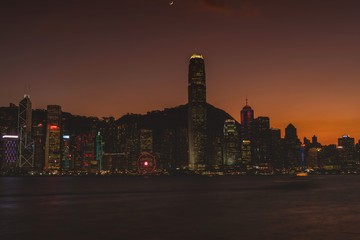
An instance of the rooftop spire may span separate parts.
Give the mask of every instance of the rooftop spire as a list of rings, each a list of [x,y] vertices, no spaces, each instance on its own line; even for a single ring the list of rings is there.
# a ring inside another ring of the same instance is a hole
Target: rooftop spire
[[[25,82],[24,91],[24,98],[29,97],[30,99],[30,94],[29,96],[30,90],[30,84],[26,84]]]

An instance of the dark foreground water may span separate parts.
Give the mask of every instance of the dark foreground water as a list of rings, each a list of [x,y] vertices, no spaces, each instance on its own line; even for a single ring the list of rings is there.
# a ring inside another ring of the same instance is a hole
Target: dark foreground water
[[[236,177],[60,177],[22,177],[0,178],[0,239],[360,239],[360,176],[312,176],[301,178],[293,178],[285,176],[253,177]]]

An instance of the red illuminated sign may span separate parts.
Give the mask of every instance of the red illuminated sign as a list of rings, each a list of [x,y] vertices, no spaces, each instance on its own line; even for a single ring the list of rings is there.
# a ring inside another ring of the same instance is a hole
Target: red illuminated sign
[[[51,125],[50,128],[51,130],[55,130],[58,129],[58,126],[54,125]]]

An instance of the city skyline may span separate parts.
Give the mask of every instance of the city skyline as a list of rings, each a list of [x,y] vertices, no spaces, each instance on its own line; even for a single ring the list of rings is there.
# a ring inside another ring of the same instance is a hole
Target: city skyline
[[[61,105],[64,111],[87,116],[113,116],[118,118],[127,113],[142,113],[186,104],[187,58],[197,51],[204,55],[207,67],[207,94],[209,103],[224,110],[240,122],[240,112],[247,96],[256,116],[268,116],[272,127],[281,129],[283,137],[285,127],[290,123],[297,127],[300,140],[304,137],[310,138],[315,134],[322,144],[334,144],[341,135],[350,135],[358,139],[360,135],[360,113],[355,106],[360,99],[357,93],[359,71],[357,66],[360,49],[358,45],[359,33],[355,30],[358,17],[355,11],[360,4],[355,1],[328,1],[324,3],[312,3],[300,1],[272,5],[263,1],[224,1],[217,5],[215,1],[176,1],[171,7],[168,1],[156,1],[149,3],[145,1],[99,4],[91,1],[86,4],[81,2],[59,6],[39,1],[33,4],[19,4],[8,3],[1,11],[1,26],[5,36],[1,41],[3,47],[1,83],[7,87],[0,99],[1,106],[7,106],[9,102],[17,103],[21,99],[25,83],[32,86],[30,93],[34,108],[44,108],[51,104]]]
[[[129,0],[76,0],[72,1],[46,0],[3,0],[0,9],[0,85],[0,201],[1,217],[0,226],[2,239],[49,239],[102,239],[106,238],[137,239],[354,239],[359,236],[360,160],[360,103],[360,59],[360,0]]]

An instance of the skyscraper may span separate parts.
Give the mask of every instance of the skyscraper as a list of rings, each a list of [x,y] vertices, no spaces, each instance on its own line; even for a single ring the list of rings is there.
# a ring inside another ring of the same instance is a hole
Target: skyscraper
[[[96,140],[94,131],[91,132],[91,133],[83,135],[82,139],[83,159],[83,170],[87,171],[89,173],[96,173],[99,171],[100,167],[100,163],[96,158]]]
[[[294,125],[290,123],[285,129],[285,140],[292,143],[297,143],[301,141],[298,138],[297,134],[297,130],[294,126]]]
[[[18,165],[21,169],[32,170],[34,166],[34,142],[31,137],[32,121],[32,104],[29,95],[25,94],[23,99],[19,102],[18,117],[18,126],[19,144],[19,148],[18,155],[19,153],[18,161]]]
[[[3,145],[2,164],[1,169],[5,171],[15,171],[18,155],[17,150],[18,152],[18,135],[3,135],[2,138]]]
[[[311,148],[312,147],[320,148],[321,146],[321,145],[318,141],[316,136],[314,135],[312,138]]]
[[[57,105],[47,105],[47,127],[46,132],[45,155],[45,171],[51,171],[55,170],[56,171],[60,170],[61,162],[61,107]]]
[[[202,55],[195,54],[190,57],[188,80],[188,126],[189,148],[189,168],[192,170],[201,170],[205,169],[206,160],[207,134],[206,135],[207,127],[207,116],[206,93],[205,68],[204,64],[204,60]]]
[[[241,136],[243,140],[250,140],[251,138],[251,133],[252,123],[254,119],[254,112],[250,106],[248,105],[248,101],[246,98],[246,104],[241,111]]]
[[[41,171],[44,169],[45,151],[45,146],[46,138],[45,140],[46,132],[46,126],[45,122],[43,123],[37,123],[39,124],[33,126],[33,136],[35,144],[34,145],[34,169],[37,171]]]
[[[251,130],[251,136],[252,158],[253,162],[258,165],[265,164],[269,164],[271,159],[271,138],[270,125],[270,121],[269,117],[261,117],[261,116],[253,120]]]
[[[348,135],[345,135],[340,138],[338,138],[338,142],[339,158],[341,163],[343,167],[349,166],[356,165],[355,152],[355,142],[354,138],[353,138]]]
[[[236,128],[236,124],[235,120],[231,119],[227,119],[224,123],[223,134],[223,147],[222,151],[223,155],[223,165],[226,166],[232,165],[237,163],[239,157],[238,155],[239,149],[238,142],[239,144],[238,132]]]
[[[270,128],[270,121],[269,117],[267,117],[259,116],[256,120],[256,125],[257,129],[255,129],[259,132],[264,132],[269,130]]]
[[[72,163],[71,159],[71,155],[70,151],[71,147],[70,140],[71,142],[71,136],[67,134],[63,135],[62,136],[62,158],[61,167],[62,171],[69,171],[70,169],[71,163]]]
[[[290,123],[285,129],[285,135],[283,147],[284,147],[284,164],[285,168],[299,168],[301,165],[301,143],[297,135],[297,130],[294,126],[294,125]]]
[[[252,150],[251,152],[252,146],[252,127],[254,119],[254,112],[250,106],[248,105],[248,101],[246,98],[246,104],[243,108],[240,113],[241,117],[241,140],[242,138],[241,145],[241,163],[243,166],[247,165],[251,162],[252,158]]]
[[[271,156],[271,160],[272,166],[279,169],[283,168],[283,161],[281,153],[281,130],[279,129],[270,128],[271,142],[271,151],[270,149]]]

